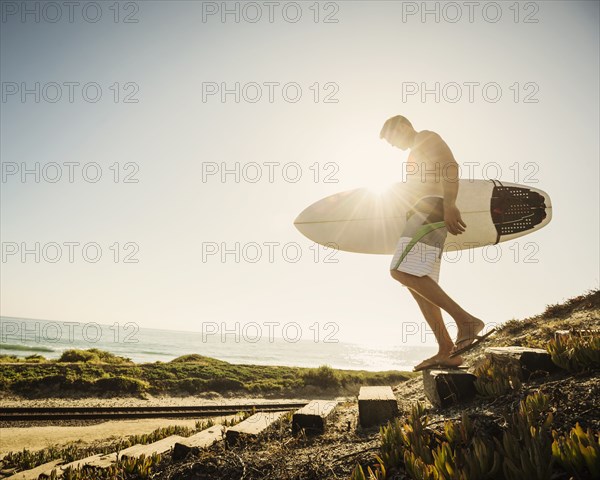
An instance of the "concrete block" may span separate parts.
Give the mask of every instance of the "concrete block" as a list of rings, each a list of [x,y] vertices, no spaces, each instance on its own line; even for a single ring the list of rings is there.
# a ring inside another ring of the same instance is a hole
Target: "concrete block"
[[[253,415],[242,422],[228,429],[226,433],[226,442],[229,447],[239,442],[248,439],[256,438],[263,433],[265,433],[267,429],[288,412],[283,411],[281,412],[259,412]]]
[[[326,427],[327,419],[333,412],[338,404],[338,401],[324,400],[314,400],[294,413],[292,421],[292,432],[295,433],[303,429],[307,432],[318,433],[323,433]]]
[[[61,459],[57,459],[34,468],[29,470],[19,472],[3,479],[5,480],[37,480],[40,475],[43,474],[50,475],[50,473],[53,469],[57,469],[59,472],[59,465],[64,461]]]
[[[173,435],[150,444],[145,445],[137,444],[130,447],[120,452],[120,458],[130,457],[131,458],[137,458],[144,454],[147,458],[148,457],[155,453],[160,455],[172,449],[176,443],[185,439],[185,437]]]
[[[560,368],[552,362],[550,354],[544,349],[520,347],[515,346],[511,347],[488,347],[485,351],[486,356],[493,362],[511,369],[518,375],[521,380],[527,380],[533,375],[540,372],[549,373],[557,371]]]
[[[398,415],[398,405],[397,400],[390,386],[366,386],[360,388],[358,399],[359,415],[359,422],[362,428],[366,428],[384,423]]]
[[[61,470],[63,471],[70,467],[75,469],[83,466],[88,465],[98,467],[105,468],[109,466],[117,461],[117,453],[111,453],[109,454],[99,454],[88,457],[83,459],[77,460],[65,465],[61,465]]]
[[[473,398],[476,392],[474,385],[476,376],[460,369],[451,369],[445,370],[439,369],[423,370],[423,381],[425,393],[430,402],[437,407],[446,407],[463,401],[467,401]]]
[[[223,438],[223,432],[225,427],[221,425],[215,425],[211,427],[175,443],[173,450],[173,459],[176,461],[180,460],[186,457],[189,452],[196,452],[202,448],[205,448],[210,446]]]

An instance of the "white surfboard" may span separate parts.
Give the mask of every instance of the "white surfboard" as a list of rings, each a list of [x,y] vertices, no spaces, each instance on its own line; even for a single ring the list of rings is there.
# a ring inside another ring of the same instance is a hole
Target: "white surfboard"
[[[413,184],[399,183],[382,193],[363,188],[346,191],[323,198],[306,208],[294,221],[296,228],[306,237],[319,244],[350,252],[377,254],[393,254],[412,206],[422,196]],[[550,196],[543,191],[532,187],[494,180],[466,180],[460,179],[456,204],[467,227],[465,232],[459,235],[448,235],[443,250],[449,251],[480,247],[517,238],[541,229],[550,222],[552,211]]]

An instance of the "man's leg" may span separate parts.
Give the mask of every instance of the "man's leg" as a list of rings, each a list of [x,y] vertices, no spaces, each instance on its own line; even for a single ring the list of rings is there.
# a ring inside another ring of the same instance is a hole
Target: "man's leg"
[[[424,317],[434,334],[439,346],[439,352],[434,356],[425,360],[415,367],[418,368],[428,364],[442,363],[448,366],[458,366],[462,364],[462,358],[459,356],[448,358],[453,348],[453,342],[444,324],[440,308],[427,300],[414,290],[409,288],[409,290],[417,302]]]
[[[479,319],[468,313],[446,294],[438,284],[430,276],[424,276],[420,277],[396,270],[390,270],[392,277],[436,306],[446,311],[456,322],[458,329],[456,344],[461,347],[460,343],[466,344],[466,340],[472,340],[484,328],[485,324]]]

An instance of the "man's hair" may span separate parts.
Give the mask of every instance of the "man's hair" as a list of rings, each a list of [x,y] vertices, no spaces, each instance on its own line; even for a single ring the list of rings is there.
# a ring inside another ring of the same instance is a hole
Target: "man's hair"
[[[380,138],[386,138],[390,132],[391,132],[401,125],[407,125],[413,128],[411,122],[405,117],[400,115],[396,115],[396,116],[389,118],[384,124],[381,130],[380,134]]]

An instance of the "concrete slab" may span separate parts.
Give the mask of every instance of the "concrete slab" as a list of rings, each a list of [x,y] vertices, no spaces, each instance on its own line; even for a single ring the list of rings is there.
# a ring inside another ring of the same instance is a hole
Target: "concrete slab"
[[[155,453],[160,454],[166,453],[173,448],[176,443],[181,441],[187,438],[177,435],[172,435],[150,444],[143,445],[137,444],[125,449],[120,452],[120,458],[130,457],[131,458],[137,458],[144,454],[147,457]]]
[[[338,401],[328,400],[314,400],[294,413],[292,419],[292,432],[296,433],[302,429],[309,433],[323,433],[326,427],[327,419],[334,411],[338,404]]]
[[[88,457],[83,459],[77,460],[65,465],[61,465],[61,470],[64,471],[69,467],[74,468],[78,468],[83,466],[88,465],[105,468],[109,466],[117,461],[117,453],[111,453],[109,454],[99,454]]]
[[[230,446],[240,441],[247,439],[256,438],[267,430],[272,425],[288,412],[283,411],[281,412],[259,412],[236,425],[227,429],[226,436],[226,443]]]
[[[58,469],[58,466],[64,461],[61,459],[57,459],[34,468],[29,470],[19,472],[3,479],[5,480],[37,480],[41,474],[49,474],[54,469]]]
[[[390,386],[366,386],[360,388],[358,399],[359,415],[359,422],[361,427],[366,428],[384,423],[398,415],[398,405],[397,400]]]
[[[214,443],[223,439],[223,434],[227,429],[222,425],[216,425],[197,433],[178,442],[176,442],[173,448],[173,459],[177,461],[186,457],[189,452],[195,452],[202,448],[210,447]]]
[[[474,386],[475,376],[465,371],[457,369],[449,369],[447,370],[435,369],[423,371],[423,383],[426,396],[432,404],[438,407],[445,407],[474,398],[476,391]]]
[[[551,373],[560,369],[552,362],[550,354],[544,349],[520,347],[513,346],[511,347],[488,347],[485,351],[486,356],[493,362],[508,368],[511,368],[521,380],[527,380],[533,375],[541,373]]]

